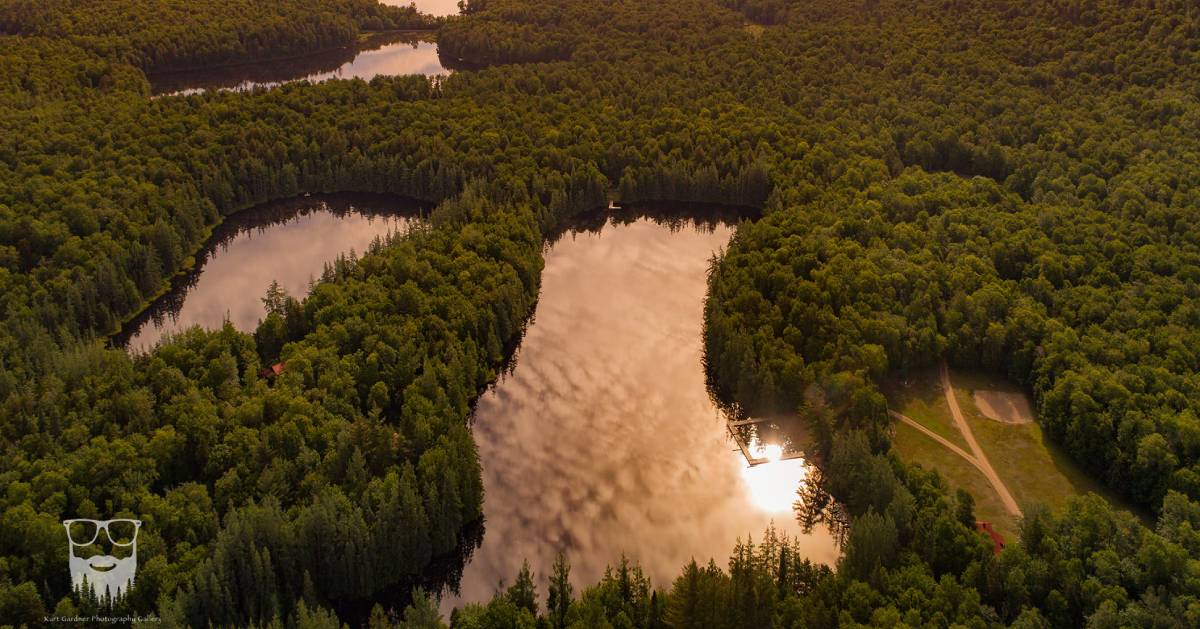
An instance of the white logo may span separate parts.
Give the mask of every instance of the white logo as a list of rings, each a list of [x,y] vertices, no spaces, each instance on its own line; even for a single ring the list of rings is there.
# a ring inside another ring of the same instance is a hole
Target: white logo
[[[123,597],[134,582],[137,564],[137,535],[141,525],[141,520],[125,519],[115,519],[103,521],[87,519],[71,519],[63,521],[69,540],[69,562],[73,588],[82,595],[90,594],[96,601],[113,603]],[[103,529],[106,538],[100,539],[100,533]],[[76,551],[77,547],[81,550],[79,555]]]

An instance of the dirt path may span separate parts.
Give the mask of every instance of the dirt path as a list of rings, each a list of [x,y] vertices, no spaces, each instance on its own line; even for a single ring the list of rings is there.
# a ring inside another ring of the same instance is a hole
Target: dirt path
[[[973,433],[962,414],[953,389],[947,365],[943,359],[940,368],[940,377],[949,408],[957,426],[967,442],[973,455],[975,465],[985,476],[996,491],[1005,507],[1013,516],[1021,516],[1022,512],[1009,491],[997,474],[977,442]]]
[[[975,457],[968,453],[952,442],[923,425],[907,416],[897,412],[889,410],[889,414],[896,419],[916,429],[941,444],[955,454],[963,458],[979,469],[984,472],[983,468]]]

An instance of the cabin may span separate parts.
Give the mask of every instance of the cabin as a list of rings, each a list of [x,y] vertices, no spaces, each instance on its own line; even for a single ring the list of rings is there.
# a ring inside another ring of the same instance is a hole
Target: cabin
[[[280,362],[264,369],[260,372],[260,376],[268,380],[273,380],[281,374],[284,367],[284,363]]]
[[[993,554],[998,556],[1005,546],[1005,542],[1003,536],[998,533],[990,522],[982,521],[976,521],[975,526],[976,530],[989,536],[993,543]]]

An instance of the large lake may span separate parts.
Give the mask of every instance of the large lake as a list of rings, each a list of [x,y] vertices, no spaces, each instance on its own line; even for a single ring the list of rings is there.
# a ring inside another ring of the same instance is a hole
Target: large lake
[[[205,248],[197,256],[193,270],[175,279],[170,292],[153,303],[146,311],[128,323],[114,341],[134,351],[148,351],[167,334],[195,325],[211,329],[220,327],[227,318],[239,330],[252,332],[266,312],[261,299],[273,280],[296,298],[304,298],[311,280],[320,277],[326,265],[344,254],[364,252],[376,238],[407,231],[419,217],[422,209],[412,200],[368,195],[334,195],[322,197],[307,197],[268,204],[234,214],[217,227]]]
[[[576,588],[595,583],[622,554],[640,563],[655,585],[667,587],[688,561],[725,563],[738,538],[760,538],[768,526],[800,539],[810,559],[831,564],[839,554],[833,535],[825,527],[803,534],[792,513],[797,489],[812,469],[804,460],[794,459],[750,467],[727,435],[725,415],[709,399],[702,362],[702,316],[709,260],[728,243],[734,228],[730,221],[640,218],[595,219],[567,231],[548,247],[540,299],[510,372],[481,397],[472,423],[483,471],[485,527],[482,543],[465,566],[457,595],[448,592],[441,603],[444,614],[463,603],[489,600],[501,579],[510,584],[526,559],[535,573],[542,598],[555,556],[561,550],[568,555]]]
[[[459,553],[430,568],[423,583],[436,590],[446,583],[458,585],[442,597],[444,614],[465,603],[490,600],[500,579],[510,583],[527,559],[545,596],[547,575],[559,550],[567,554],[578,589],[594,583],[623,555],[639,563],[656,586],[667,587],[689,560],[724,564],[737,539],[760,538],[769,525],[798,541],[808,559],[831,564],[839,553],[834,535],[820,523],[806,535],[792,512],[797,490],[814,472],[803,458],[750,466],[729,436],[724,413],[709,398],[702,360],[702,316],[709,262],[729,241],[738,217],[730,213],[643,214],[618,210],[577,220],[547,244],[540,299],[515,356],[503,376],[478,401],[472,420],[485,486],[483,527],[474,527]],[[363,252],[376,237],[408,230],[420,219],[420,208],[396,198],[340,195],[272,203],[234,215],[219,227],[191,273],[177,279],[173,290],[128,326],[122,340],[133,350],[147,350],[165,334],[193,325],[216,328],[226,320],[250,332],[265,313],[261,298],[273,280],[300,297],[327,264],[348,251]],[[409,591],[402,587],[391,601],[402,603]]]

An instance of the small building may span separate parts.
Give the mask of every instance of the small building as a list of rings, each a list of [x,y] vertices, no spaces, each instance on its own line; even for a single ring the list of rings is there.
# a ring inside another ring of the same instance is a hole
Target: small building
[[[992,523],[984,521],[976,521],[975,526],[976,530],[989,536],[993,543],[993,554],[998,556],[1005,546],[1005,539],[994,528]]]
[[[269,380],[273,380],[282,373],[284,367],[284,363],[280,362],[262,370],[260,373],[261,377]]]

